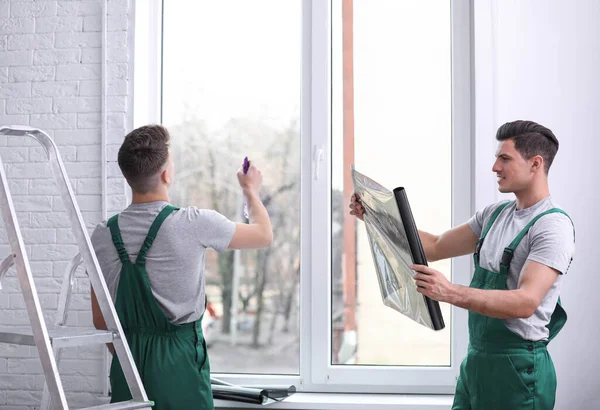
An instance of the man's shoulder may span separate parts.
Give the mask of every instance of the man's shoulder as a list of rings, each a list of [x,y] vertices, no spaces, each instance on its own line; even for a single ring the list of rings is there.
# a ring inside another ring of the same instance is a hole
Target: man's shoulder
[[[490,220],[495,213],[501,209],[503,213],[504,211],[510,212],[510,210],[515,208],[516,200],[500,200],[500,201],[490,204],[485,207],[481,210],[482,216],[484,221]]]
[[[100,245],[110,239],[111,235],[110,236],[110,231],[107,225],[107,220],[105,220],[96,224],[90,236],[90,240],[92,245],[95,249],[99,249]]]
[[[534,223],[529,232],[532,243],[553,243],[558,248],[571,247],[575,242],[575,229],[573,221],[565,210],[553,201],[551,199],[540,213],[546,212],[550,210],[554,210],[554,212],[546,213]],[[558,213],[556,210],[560,210]]]
[[[213,209],[207,209],[194,206],[187,206],[180,208],[169,217],[170,220],[165,221],[170,231],[174,230],[182,232],[187,231],[197,232],[199,230],[204,233],[214,233],[215,230],[221,232],[224,228],[227,232],[230,228],[226,227],[232,223],[226,216]]]
[[[183,207],[179,207],[174,213],[179,216],[184,216],[188,218],[195,219],[200,219],[207,218],[211,219],[215,217],[222,216],[218,211],[213,209],[201,208],[194,206],[187,206]]]
[[[550,199],[547,206],[547,210],[554,210],[553,214],[554,216],[564,220],[565,219],[569,219],[567,220],[572,221],[567,210],[559,204],[552,199]]]
[[[512,210],[516,208],[516,200],[509,200],[506,199],[498,201],[490,206],[491,211],[494,212],[501,208],[503,209],[501,210]]]
[[[563,228],[567,227],[570,229],[574,229],[574,223],[566,210],[552,198],[549,198],[542,209],[538,213],[538,215],[544,214],[535,225],[537,229],[541,228],[554,226],[555,227],[559,226]],[[535,218],[537,215],[531,217]]]
[[[533,224],[532,229],[532,233],[541,233],[554,232],[563,234],[569,231],[574,231],[575,227],[573,221],[567,213],[559,212],[555,211],[550,213],[545,214],[541,217]]]
[[[101,232],[108,229],[108,220],[104,220],[96,224],[92,232],[92,236],[95,233]]]

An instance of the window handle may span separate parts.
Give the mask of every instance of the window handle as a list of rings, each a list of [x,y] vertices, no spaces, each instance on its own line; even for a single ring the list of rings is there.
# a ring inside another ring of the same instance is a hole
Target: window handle
[[[320,166],[323,160],[324,152],[324,147],[321,145],[315,145],[314,148],[313,160],[314,170],[314,180],[319,180]]]

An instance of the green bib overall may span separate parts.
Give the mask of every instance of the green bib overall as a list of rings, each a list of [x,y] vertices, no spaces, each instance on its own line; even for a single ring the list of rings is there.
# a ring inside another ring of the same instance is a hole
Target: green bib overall
[[[118,215],[113,216],[107,223],[122,264],[115,306],[139,373],[149,399],[155,402],[154,410],[214,410],[210,379],[210,369],[206,346],[201,327],[201,319],[194,322],[180,325],[172,324],[161,310],[152,293],[145,265],[147,253],[151,246],[163,221],[177,208],[169,205],[162,210],[153,222],[135,263],[131,262],[123,243],[118,225]],[[112,392],[111,402],[118,402],[132,399],[117,357],[114,355],[110,372],[110,381]]]
[[[452,410],[550,410],[554,408],[556,387],[556,376],[554,366],[546,347],[549,341],[555,337],[565,324],[567,316],[560,304],[560,298],[548,326],[550,338],[546,341],[529,342],[509,330],[501,320],[469,311],[469,344],[468,353],[461,366]],[[558,208],[554,208],[537,215],[518,235],[504,251],[500,266],[500,272],[495,272],[484,269],[479,265],[479,252],[486,235],[506,204],[498,208],[485,228],[477,244],[477,249],[474,255],[475,271],[470,287],[484,289],[506,290],[509,266],[514,250],[533,224],[544,215],[556,212],[567,214]]]

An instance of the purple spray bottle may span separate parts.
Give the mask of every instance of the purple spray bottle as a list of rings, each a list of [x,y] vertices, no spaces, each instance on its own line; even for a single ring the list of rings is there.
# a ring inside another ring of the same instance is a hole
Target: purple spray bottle
[[[250,164],[250,160],[249,162],[247,155],[244,159],[243,166],[243,173],[246,174],[247,174]],[[248,209],[247,204],[245,197],[244,196],[243,209],[244,217],[247,219],[249,219]]]

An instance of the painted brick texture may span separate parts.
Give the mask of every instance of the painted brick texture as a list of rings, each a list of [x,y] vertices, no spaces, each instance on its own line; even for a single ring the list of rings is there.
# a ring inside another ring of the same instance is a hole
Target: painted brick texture
[[[125,185],[116,165],[116,146],[125,134],[128,94],[129,68],[128,31],[132,0],[107,0],[107,108],[109,145],[107,164],[101,164],[101,62],[103,0],[28,1],[24,0],[0,0],[0,125],[28,125],[40,128],[49,134],[57,144],[89,232],[102,220],[101,181],[102,166],[108,167],[107,200],[109,216],[121,210],[125,204]],[[78,252],[62,202],[45,161],[45,151],[34,141],[23,141],[16,137],[0,139],[0,153],[6,172],[42,306],[49,325],[53,324],[63,275],[68,263]],[[38,408],[44,381],[36,348],[0,344],[0,408],[6,410],[26,410]],[[76,408],[102,403],[103,374],[102,346],[63,349],[59,367],[69,403]],[[0,292],[0,326],[28,325],[28,318],[15,269],[11,268],[4,280]],[[68,322],[71,326],[92,326],[90,306],[89,281],[79,268]],[[3,226],[0,230],[0,261],[10,253]]]

